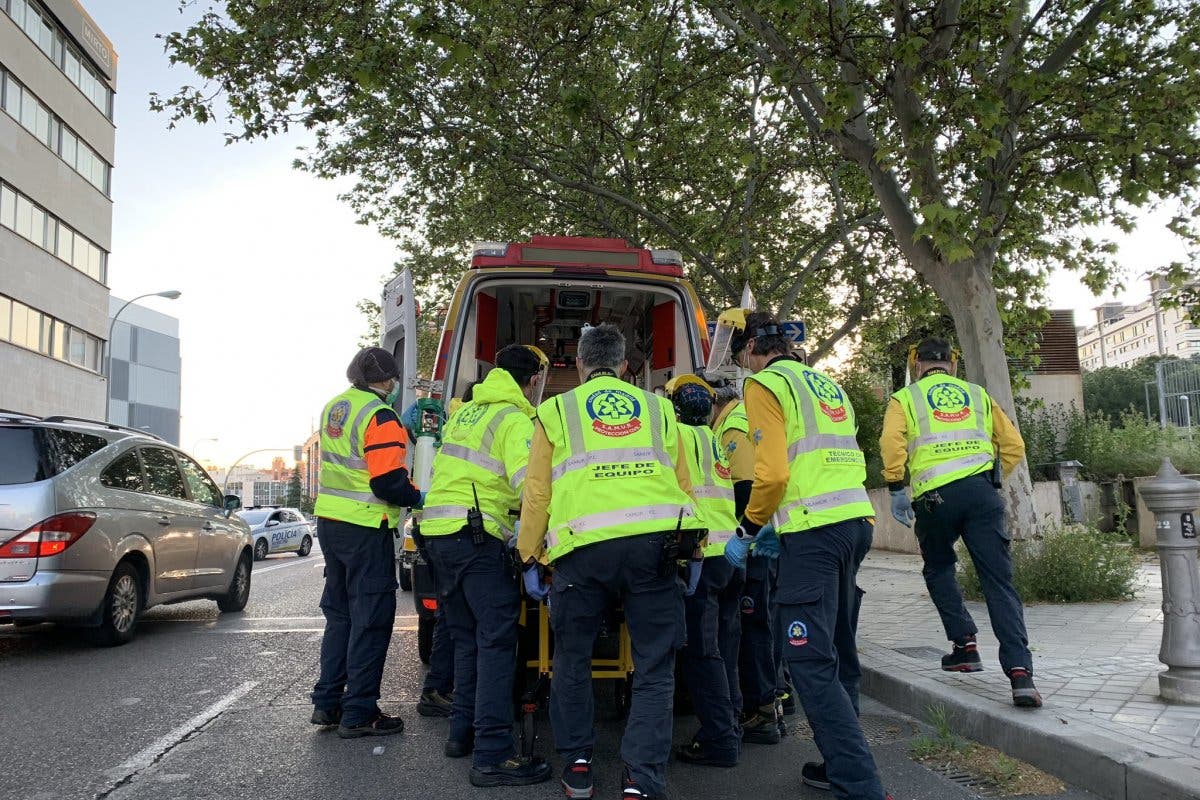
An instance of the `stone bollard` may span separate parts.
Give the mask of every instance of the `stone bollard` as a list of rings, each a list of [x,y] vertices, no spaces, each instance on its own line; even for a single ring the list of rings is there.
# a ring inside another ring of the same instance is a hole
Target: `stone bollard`
[[[1159,674],[1160,695],[1167,701],[1200,705],[1200,575],[1197,558],[1200,542],[1197,538],[1195,514],[1200,504],[1200,482],[1182,477],[1169,459],[1164,459],[1158,475],[1141,487],[1141,495],[1148,509],[1155,514],[1157,547],[1160,558],[1163,590],[1163,637],[1158,659],[1169,668]]]

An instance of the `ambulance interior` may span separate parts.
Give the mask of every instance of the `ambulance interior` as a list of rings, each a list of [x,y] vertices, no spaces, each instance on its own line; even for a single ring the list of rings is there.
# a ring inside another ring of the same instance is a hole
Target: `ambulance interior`
[[[648,391],[661,386],[677,374],[693,372],[700,368],[699,338],[692,312],[685,304],[684,294],[671,285],[655,286],[633,282],[585,282],[504,279],[482,282],[469,297],[458,357],[453,376],[447,374],[446,395],[459,398],[472,382],[482,380],[494,365],[496,352],[511,343],[537,344],[551,361],[543,400],[577,387],[581,383],[575,365],[576,348],[584,324],[612,323],[625,334],[628,369],[621,378]]]

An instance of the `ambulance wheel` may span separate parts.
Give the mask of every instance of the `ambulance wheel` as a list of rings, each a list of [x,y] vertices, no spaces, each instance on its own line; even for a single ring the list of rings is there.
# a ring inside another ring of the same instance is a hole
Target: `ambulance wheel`
[[[430,663],[433,641],[433,632],[435,623],[435,619],[429,619],[421,618],[418,622],[418,654],[421,662],[426,665]]]

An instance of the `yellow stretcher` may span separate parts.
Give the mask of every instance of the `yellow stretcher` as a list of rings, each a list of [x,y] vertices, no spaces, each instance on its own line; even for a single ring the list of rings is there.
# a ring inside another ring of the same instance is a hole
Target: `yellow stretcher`
[[[521,637],[524,652],[519,655],[525,668],[526,683],[520,694],[518,705],[523,755],[531,756],[535,754],[536,732],[536,715],[546,702],[553,673],[552,658],[552,635],[548,605],[525,598],[523,602],[519,622],[525,632]],[[617,622],[615,637],[601,632],[592,661],[592,681],[610,680],[616,682],[613,696],[616,715],[621,716],[628,712],[634,668],[630,636],[623,615],[618,610],[605,616],[611,622]],[[611,640],[615,638],[615,653]],[[537,630],[529,630],[532,624]]]

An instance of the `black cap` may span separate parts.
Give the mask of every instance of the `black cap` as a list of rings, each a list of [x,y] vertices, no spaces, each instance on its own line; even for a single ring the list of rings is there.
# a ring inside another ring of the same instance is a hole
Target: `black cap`
[[[952,349],[949,343],[945,339],[934,337],[923,339],[916,347],[916,359],[926,362],[950,362],[952,358]]]
[[[394,357],[383,348],[375,347],[367,347],[359,351],[352,360],[347,369],[346,376],[353,385],[363,387],[368,384],[399,378],[399,370]]]

